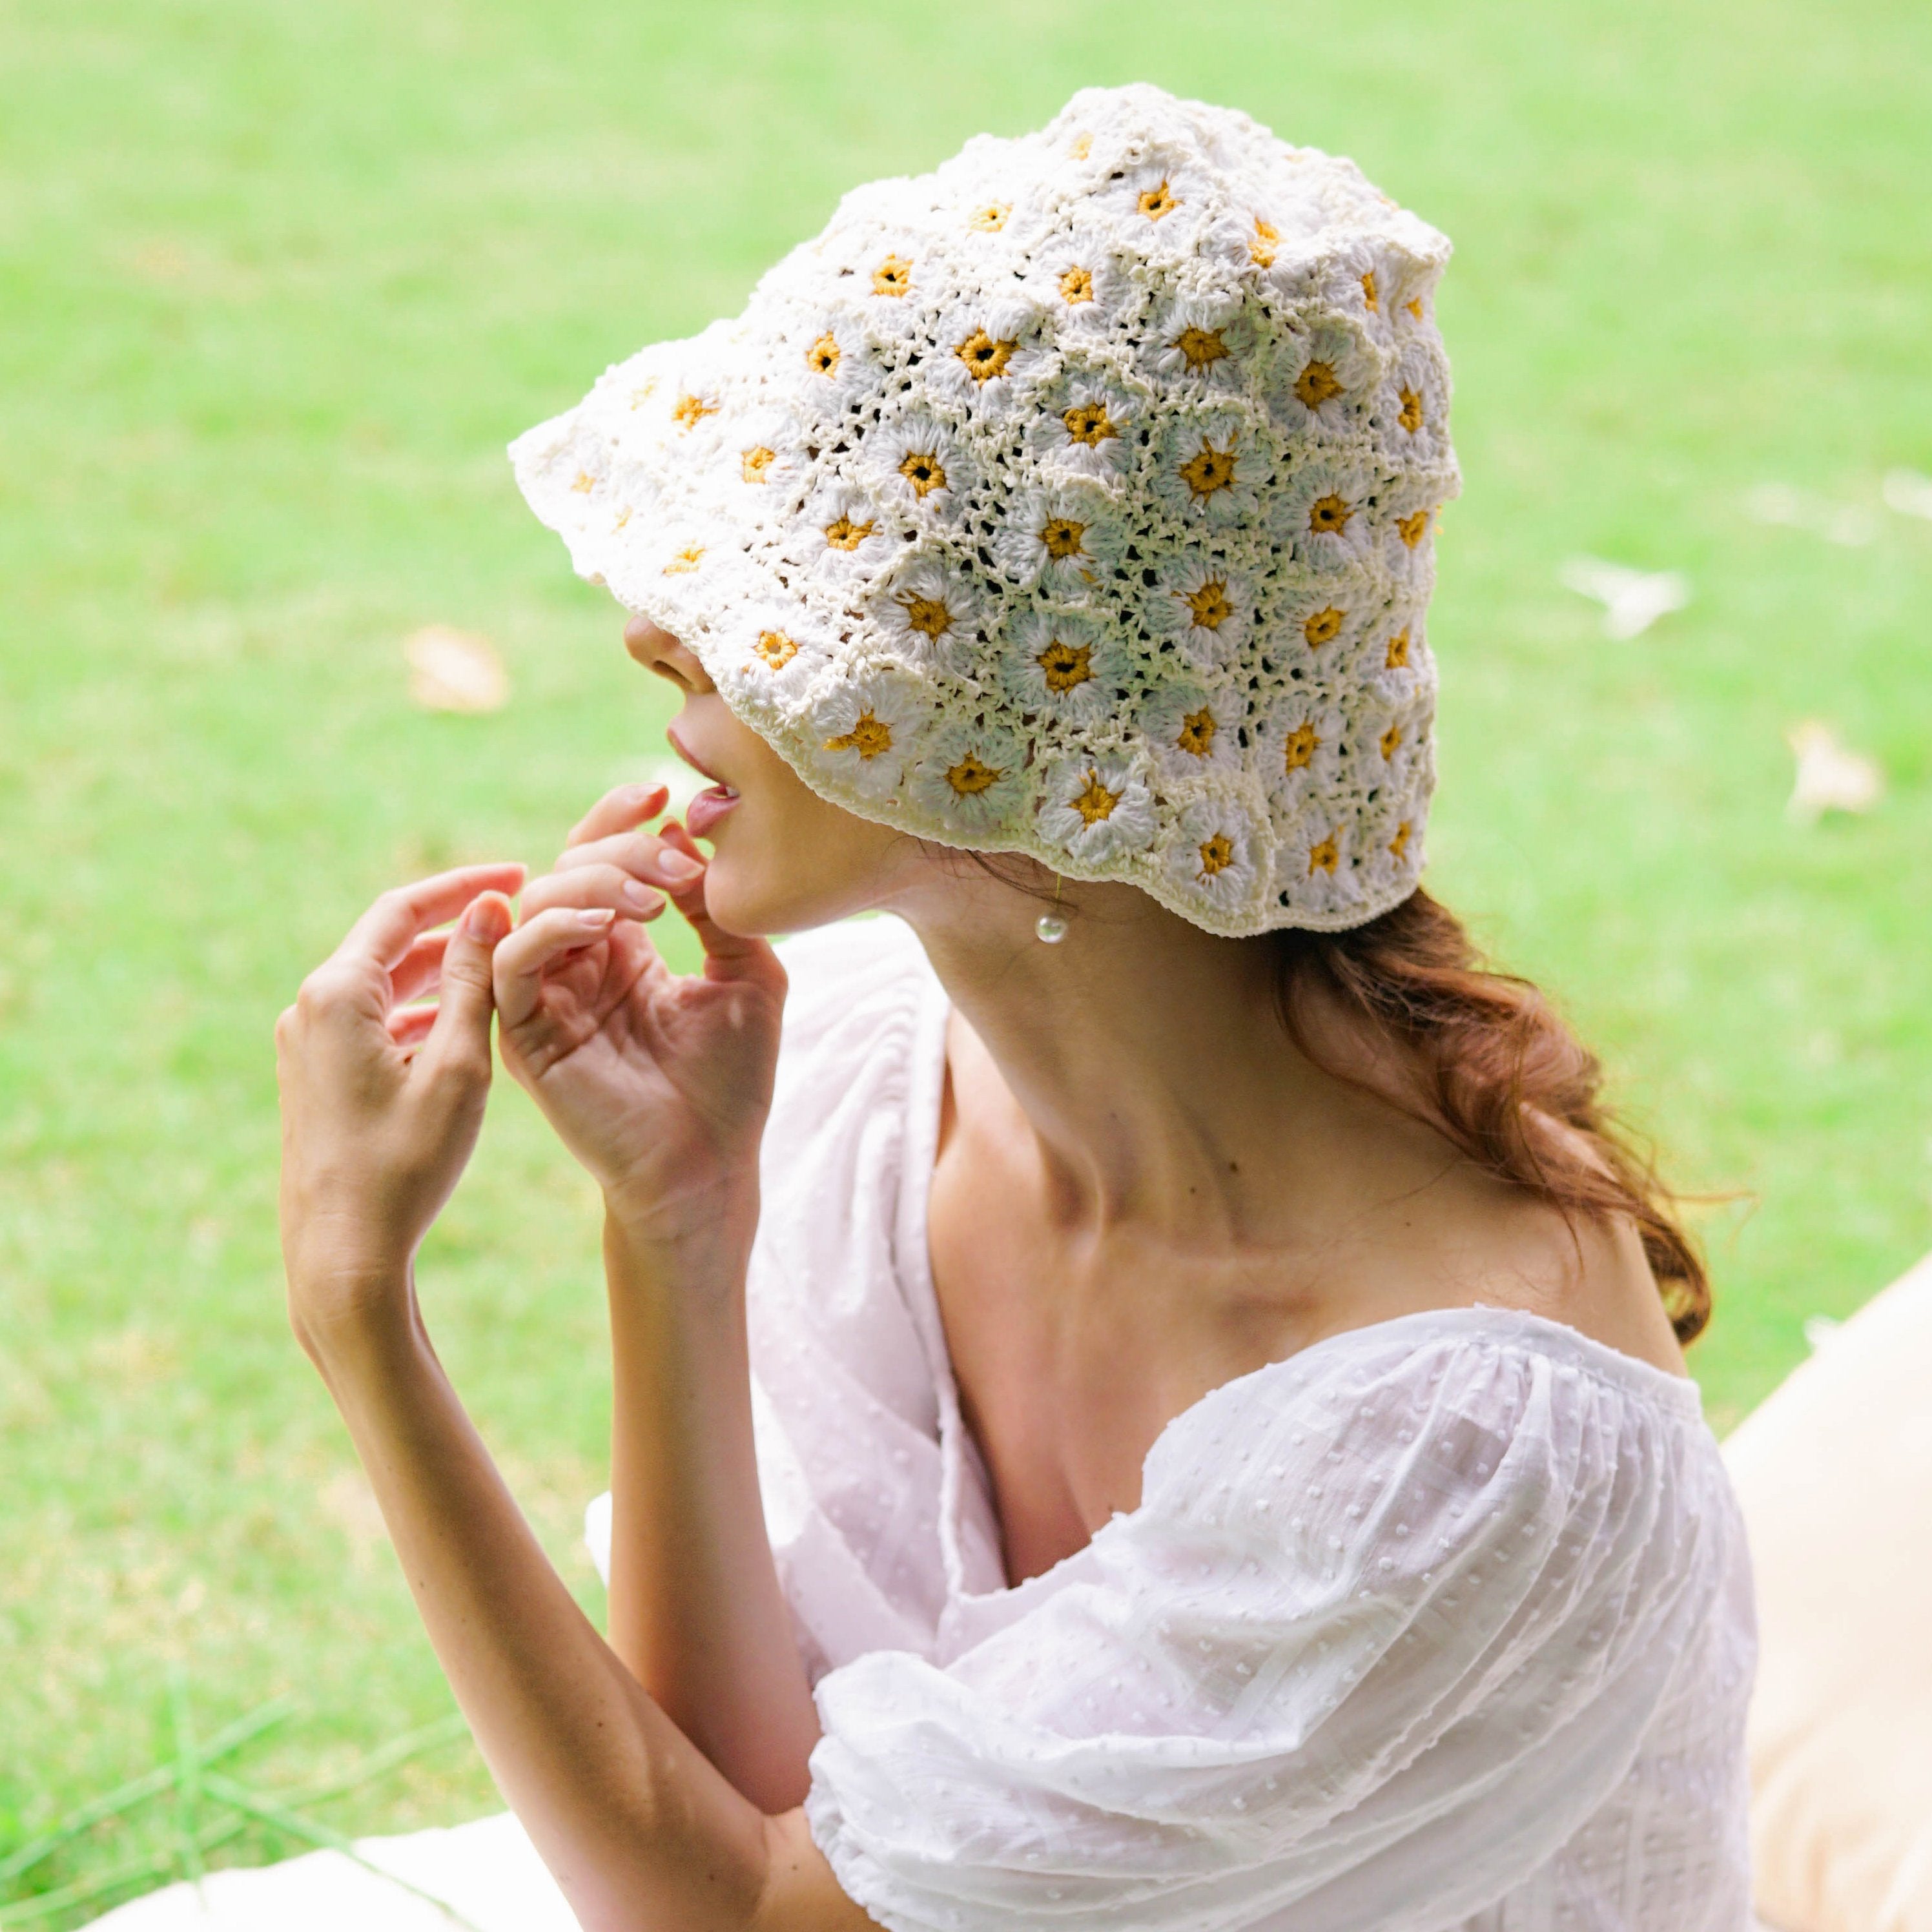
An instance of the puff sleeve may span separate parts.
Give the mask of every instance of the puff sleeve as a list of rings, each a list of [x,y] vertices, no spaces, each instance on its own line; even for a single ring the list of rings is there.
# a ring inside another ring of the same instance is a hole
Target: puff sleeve
[[[1624,1377],[1600,1372],[1601,1349],[1520,1346],[1448,1328],[1399,1342],[1306,1353],[1229,1384],[1170,1424],[1147,1460],[1142,1505],[1112,1520],[1077,1556],[1006,1594],[993,1624],[948,1663],[897,1651],[862,1655],[822,1678],[808,1819],[846,1891],[890,1932],[1106,1928],[1110,1932],[1446,1927],[1481,1912],[1549,1861],[1626,1775],[1678,1668],[1678,1635],[1712,1614],[1736,1521],[1692,1388],[1636,1364]]]

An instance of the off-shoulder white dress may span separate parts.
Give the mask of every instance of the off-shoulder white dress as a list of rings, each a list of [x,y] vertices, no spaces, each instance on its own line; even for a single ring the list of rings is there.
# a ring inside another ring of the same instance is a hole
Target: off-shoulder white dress
[[[850,1895],[894,1932],[1743,1932],[1748,1919],[1742,1730],[1754,1656],[1750,1582],[1739,1517],[1695,1387],[1544,1320],[1494,1309],[1421,1314],[1348,1332],[1227,1384],[1168,1425],[1147,1459],[1142,1502],[1048,1573],[1007,1588],[985,1472],[962,1422],[928,1268],[925,1216],[943,1083],[946,998],[907,929],[881,918],[796,940],[750,1296],[758,1450],[770,1538],[823,1721],[807,1806],[811,1828]],[[114,1916],[115,1932],[299,1932],[351,1922],[363,1932],[430,1932],[433,1910],[325,1852],[266,1872],[217,1875],[206,1919],[180,1888]],[[507,1818],[362,1848],[494,1932],[547,1932],[569,1916]],[[592,1508],[592,1549],[608,1538],[608,1511]]]
[[[1742,1728],[1754,1657],[1749,1566],[1737,1510],[1695,1386],[1538,1317],[1481,1308],[1411,1316],[1340,1335],[1223,1386],[1168,1424],[1147,1459],[1142,1502],[1048,1573],[1008,1588],[985,1470],[962,1422],[929,1272],[925,1220],[943,1082],[946,998],[906,928],[878,919],[812,934],[786,949],[792,976],[751,1295],[756,1423],[770,1532],[824,1725],[812,1762],[808,1821],[845,1889],[890,1932],[1738,1932],[1748,1921]]]

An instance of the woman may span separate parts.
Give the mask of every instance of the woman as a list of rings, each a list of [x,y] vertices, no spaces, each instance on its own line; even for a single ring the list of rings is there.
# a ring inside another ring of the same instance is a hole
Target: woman
[[[1678,1348],[1708,1312],[1704,1276],[1662,1192],[1606,1131],[1593,1064],[1531,988],[1478,971],[1455,921],[1420,891],[1434,676],[1423,632],[1434,509],[1456,488],[1432,292],[1448,244],[1337,160],[1283,146],[1244,118],[1139,88],[1083,94],[1040,136],[974,144],[933,176],[866,188],[761,284],[741,321],[637,356],[513,452],[532,502],[630,610],[629,651],[683,693],[671,741],[712,787],[654,834],[663,791],[626,787],[595,806],[549,876],[473,866],[382,897],[282,1020],[285,1244],[294,1324],[348,1420],[437,1649],[495,1775],[586,1928],[1739,1928],[1746,1918],[1741,1727],[1752,1654],[1748,1579],[1734,1508]],[[602,1188],[616,1389],[608,1643],[548,1568],[436,1361],[414,1297],[411,1258],[468,1157],[488,1086],[492,1011],[505,1062]],[[703,941],[702,975],[670,974],[643,930],[670,903]]]

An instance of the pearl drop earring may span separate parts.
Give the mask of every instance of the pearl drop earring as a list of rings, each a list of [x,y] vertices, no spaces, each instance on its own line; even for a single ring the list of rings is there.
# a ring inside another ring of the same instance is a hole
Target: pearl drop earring
[[[1063,881],[1057,876],[1054,898],[1054,910],[1042,914],[1036,922],[1036,935],[1040,942],[1050,945],[1060,944],[1066,937],[1069,929],[1068,920],[1058,910]]]

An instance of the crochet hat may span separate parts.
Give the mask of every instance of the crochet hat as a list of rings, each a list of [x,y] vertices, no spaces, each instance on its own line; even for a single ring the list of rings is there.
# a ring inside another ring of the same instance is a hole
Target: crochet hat
[[[1042,134],[975,140],[932,175],[872,183],[846,196],[827,228],[764,277],[741,316],[614,365],[582,402],[512,446],[518,481],[541,519],[565,538],[578,571],[685,643],[738,716],[771,742],[814,791],[862,816],[953,847],[1026,853],[1069,878],[1128,880],[1196,924],[1222,934],[1358,925],[1405,898],[1419,877],[1432,783],[1434,667],[1424,638],[1436,510],[1459,486],[1448,432],[1448,374],[1432,311],[1447,239],[1373,190],[1352,162],[1286,145],[1243,115],[1138,87],[1082,91]]]

